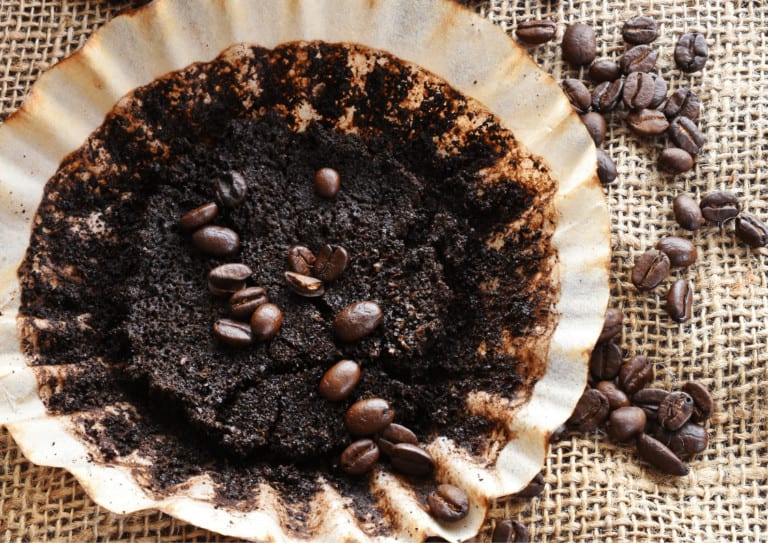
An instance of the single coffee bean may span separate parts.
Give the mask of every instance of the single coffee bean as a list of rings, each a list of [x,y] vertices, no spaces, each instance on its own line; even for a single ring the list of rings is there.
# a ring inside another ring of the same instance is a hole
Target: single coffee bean
[[[623,314],[620,309],[612,308],[608,308],[605,314],[603,327],[597,341],[602,342],[609,340],[621,333],[623,321]]]
[[[666,98],[668,87],[666,80],[657,74],[651,74],[654,81],[654,93],[653,98],[649,107],[652,108],[656,108],[662,104]]]
[[[669,258],[671,266],[676,267],[687,267],[693,264],[697,257],[697,250],[693,243],[688,239],[675,236],[669,236],[662,239],[657,243],[656,248],[666,254]]]
[[[705,194],[700,201],[700,207],[703,217],[708,221],[717,223],[721,223],[738,215],[740,211],[740,205],[737,197],[734,193],[719,191],[715,191]]]
[[[596,345],[591,355],[590,362],[590,372],[596,379],[603,380],[609,380],[615,378],[619,373],[620,368],[622,364],[622,353],[621,349],[617,344],[610,342],[601,342]]]
[[[669,123],[662,112],[654,109],[642,109],[640,110],[631,112],[627,117],[627,119],[630,129],[637,134],[643,136],[658,136],[664,133],[669,127]]]
[[[654,288],[660,284],[668,275],[670,270],[670,261],[666,254],[658,250],[652,249],[642,254],[636,259],[631,274],[631,282],[638,288],[642,290],[649,290]]]
[[[635,72],[650,72],[655,66],[658,56],[658,51],[649,45],[643,44],[631,48],[623,54],[620,60],[620,65],[624,74],[629,74]]]
[[[252,287],[244,288],[233,293],[229,300],[229,305],[230,313],[236,318],[245,320],[249,320],[254,311],[260,306],[269,302],[265,288],[256,286],[258,287]]]
[[[253,335],[249,325],[245,323],[228,319],[220,319],[214,323],[213,328],[214,335],[218,340],[227,345],[235,347],[244,347],[250,345],[253,340]]]
[[[531,21],[520,22],[517,27],[515,32],[518,39],[525,44],[534,45],[539,45],[547,42],[551,40],[555,37],[557,28],[556,23],[550,20],[535,20]]]
[[[196,248],[202,252],[212,256],[223,257],[231,256],[237,253],[240,247],[240,239],[238,234],[234,231],[225,227],[208,225],[200,228],[192,234],[192,241]]]
[[[596,40],[594,28],[584,23],[575,23],[567,27],[564,33],[561,46],[563,59],[571,64],[579,66],[589,64],[596,58]]]
[[[516,497],[521,498],[529,498],[534,497],[539,495],[543,492],[545,485],[544,476],[540,471],[529,484],[524,488],[520,491],[515,494]]]
[[[411,430],[401,425],[394,423],[392,423],[383,430],[379,435],[377,442],[382,452],[388,456],[391,456],[392,447],[397,444],[401,443],[405,443],[413,445],[418,445],[418,438]]]
[[[646,413],[647,418],[650,420],[656,420],[659,406],[669,393],[668,391],[657,388],[644,388],[631,395],[631,400],[632,404],[642,408]]]
[[[621,98],[624,83],[624,79],[620,78],[613,81],[608,81],[598,84],[594,89],[591,96],[591,101],[593,109],[601,113],[607,113],[615,109]]]
[[[342,452],[340,460],[341,466],[344,471],[351,475],[360,475],[369,471],[374,467],[378,460],[380,455],[379,449],[375,442],[369,439],[362,439],[352,443]]]
[[[648,16],[636,16],[626,21],[623,27],[622,32],[623,39],[628,43],[636,45],[652,43],[657,38],[658,32],[657,25],[654,19]]]
[[[433,492],[428,495],[427,500],[431,514],[440,521],[453,522],[463,519],[469,513],[469,501],[465,492],[457,487],[447,484],[441,484]]]
[[[677,117],[670,124],[669,129],[671,137],[677,146],[694,155],[698,154],[704,142],[703,136],[693,121],[686,117]]]
[[[383,314],[379,305],[371,301],[354,302],[348,306],[339,313],[334,320],[333,325],[334,331],[337,338],[344,343],[350,343],[361,339],[372,333],[381,323],[383,319]]]
[[[289,250],[287,259],[289,270],[302,275],[310,275],[312,267],[315,261],[315,256],[309,248],[302,246],[292,246]]]
[[[624,363],[620,369],[618,379],[618,385],[629,395],[633,395],[645,387],[653,378],[653,369],[645,356],[641,355],[636,355]]]
[[[355,362],[351,360],[341,360],[326,371],[321,380],[319,386],[319,392],[322,397],[330,401],[340,401],[348,397],[360,380],[361,372],[360,366]]]
[[[658,163],[661,170],[675,175],[686,172],[692,169],[694,165],[694,160],[692,155],[686,151],[682,149],[674,147],[670,147],[663,150],[660,155]]]
[[[640,457],[659,470],[665,473],[673,475],[682,476],[688,474],[689,469],[670,449],[654,438],[646,434],[641,434],[638,438],[637,443],[637,447]]]
[[[618,408],[611,412],[607,426],[607,432],[612,439],[622,442],[627,441],[643,432],[646,425],[646,417],[645,413],[641,408],[632,406]]]
[[[569,427],[573,428],[580,432],[584,433],[593,431],[607,419],[610,410],[607,398],[598,390],[594,389],[587,389],[579,400],[572,414],[567,423]]]
[[[183,230],[190,231],[194,230],[211,222],[218,214],[218,205],[214,202],[209,202],[198,207],[184,214],[179,220],[179,225]]]
[[[601,392],[607,398],[611,411],[622,407],[627,407],[631,405],[628,396],[619,388],[617,384],[612,381],[601,381],[596,384],[595,388]]]
[[[566,79],[561,83],[561,87],[575,110],[580,113],[583,113],[589,110],[591,103],[592,97],[586,86],[579,79]]]
[[[622,93],[622,99],[627,108],[634,110],[649,108],[654,99],[656,88],[656,83],[654,78],[650,73],[637,72],[633,72],[626,77]]]
[[[679,429],[673,432],[667,431],[660,428],[654,433],[654,437],[670,449],[676,455],[681,458],[695,455],[705,450],[708,443],[708,436],[705,428],[697,424],[689,422]]]
[[[250,323],[255,338],[259,341],[266,341],[272,339],[278,332],[282,324],[283,318],[281,310],[275,305],[271,303],[264,303],[256,308],[251,316]]]
[[[222,205],[225,207],[233,208],[241,204],[246,198],[248,186],[246,179],[240,172],[234,171],[229,171],[217,178],[214,183],[217,196]]]
[[[675,91],[669,98],[663,109],[664,113],[669,119],[673,119],[679,116],[684,116],[694,121],[698,119],[700,112],[700,102],[698,96],[686,86]]]
[[[411,443],[399,443],[392,446],[389,451],[390,462],[395,470],[408,475],[423,476],[430,475],[433,471],[435,466],[435,462],[431,455],[425,450]]]
[[[708,56],[708,49],[704,35],[694,32],[684,34],[679,40],[674,50],[674,59],[677,66],[683,71],[689,73],[699,71],[703,69],[706,63]]]
[[[597,172],[599,180],[604,185],[610,184],[614,182],[618,175],[617,167],[609,155],[602,149],[597,149]]]
[[[320,196],[324,198],[332,198],[337,195],[341,187],[341,181],[339,173],[334,169],[325,167],[327,168],[322,168],[315,173],[314,180],[315,191]]]
[[[346,427],[350,434],[360,436],[372,435],[382,430],[393,421],[395,412],[386,400],[379,398],[371,398],[369,399],[359,400],[349,407],[344,416]]]
[[[251,276],[252,272],[251,268],[244,264],[240,263],[230,263],[218,266],[209,271],[207,278],[209,287],[216,289],[230,294],[244,288],[246,280]]]
[[[590,67],[588,75],[591,80],[597,83],[608,81],[613,81],[617,79],[621,76],[621,67],[614,61],[606,59],[601,59],[595,61]]]
[[[319,279],[313,277],[292,272],[288,271],[284,272],[285,282],[293,292],[300,296],[308,298],[314,298],[323,296],[325,289],[323,282]]]
[[[681,193],[673,200],[673,212],[676,220],[681,227],[687,230],[694,231],[699,229],[703,224],[704,220],[701,209],[694,199],[685,193]]]
[[[677,391],[669,393],[660,404],[657,417],[657,420],[663,428],[674,431],[680,428],[689,420],[693,413],[694,407],[694,401],[690,395],[681,391]]]
[[[667,312],[673,320],[679,323],[685,322],[691,318],[692,312],[693,288],[689,281],[682,279],[678,279],[671,286],[667,296],[665,308]]]
[[[519,522],[511,520],[505,520],[503,521],[497,522],[494,528],[491,541],[494,543],[528,543],[530,540],[529,534],[527,528]]]
[[[735,234],[740,240],[746,243],[752,248],[759,248],[768,245],[768,226],[764,223],[752,215],[746,212],[742,212],[735,218]]]
[[[688,382],[682,387],[682,391],[686,393],[693,398],[694,404],[694,410],[691,419],[694,422],[704,422],[709,418],[714,410],[714,402],[708,390],[701,384],[694,382]]]
[[[596,146],[601,145],[605,139],[607,129],[607,125],[605,119],[600,113],[594,112],[590,112],[581,116],[581,120],[592,138]]]
[[[318,278],[327,282],[331,282],[337,279],[345,270],[349,263],[349,254],[343,247],[326,244],[321,248],[316,257],[313,267],[313,274]]]

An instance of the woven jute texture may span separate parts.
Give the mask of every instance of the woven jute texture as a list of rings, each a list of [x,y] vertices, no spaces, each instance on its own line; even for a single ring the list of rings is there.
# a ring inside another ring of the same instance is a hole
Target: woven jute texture
[[[549,17],[560,25],[557,41],[530,50],[536,61],[557,79],[586,76],[561,63],[558,41],[567,22],[586,21],[597,29],[600,57],[617,58],[626,49],[620,38],[623,21],[640,13],[655,17],[660,24],[658,72],[670,83],[670,90],[689,85],[700,95],[703,106],[699,122],[707,141],[693,171],[673,179],[658,172],[655,162],[666,141],[637,138],[628,131],[621,112],[609,118],[609,133],[605,146],[617,163],[620,176],[616,184],[606,189],[611,211],[613,254],[611,279],[612,305],[623,309],[626,319],[620,342],[627,356],[646,354],[655,367],[655,385],[674,390],[688,380],[696,380],[710,388],[718,406],[708,426],[709,448],[691,463],[691,475],[679,478],[661,475],[638,460],[632,447],[612,444],[603,432],[570,436],[552,446],[544,468],[546,487],[540,497],[496,503],[479,541],[489,541],[494,522],[511,517],[528,526],[533,541],[703,541],[768,541],[768,329],[768,275],[765,249],[751,250],[737,241],[728,227],[706,226],[694,234],[680,229],[672,218],[672,199],[683,190],[697,197],[711,189],[737,192],[746,211],[768,220],[768,188],[764,187],[768,149],[768,37],[768,7],[760,0],[597,0],[591,1],[493,0],[464,2],[511,33],[519,21]],[[119,516],[96,507],[73,478],[62,470],[34,466],[24,459],[5,430],[0,431],[0,538],[7,541],[229,541],[156,512]],[[6,119],[19,105],[40,73],[79,48],[93,31],[132,3],[85,0],[0,0],[0,120]],[[651,293],[639,293],[628,280],[633,258],[666,235],[679,234],[696,242],[699,260],[687,270],[675,270],[670,279]],[[687,76],[675,68],[671,53],[680,34],[694,30],[706,34],[711,58],[702,72]],[[666,289],[677,276],[689,279],[695,284],[694,317],[685,325],[674,324],[663,310]]]

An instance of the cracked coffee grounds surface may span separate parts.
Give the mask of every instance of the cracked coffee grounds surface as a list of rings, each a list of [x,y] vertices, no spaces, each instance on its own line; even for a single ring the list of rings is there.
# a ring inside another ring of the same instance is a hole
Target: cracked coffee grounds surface
[[[467,408],[467,394],[477,390],[519,403],[543,372],[548,335],[554,327],[550,203],[555,187],[548,174],[488,112],[425,71],[380,52],[352,45],[287,44],[272,50],[236,47],[215,60],[164,77],[124,98],[82,148],[70,155],[47,185],[20,275],[23,287],[21,320],[25,343],[49,411],[70,415],[105,461],[136,452],[153,460],[147,479],[155,492],[200,473],[212,474],[222,499],[236,501],[252,496],[258,484],[266,481],[299,497],[314,493],[321,474],[344,494],[366,495],[366,479],[347,476],[338,466],[339,453],[352,441],[343,424],[343,413],[356,399],[384,397],[396,411],[395,421],[414,430],[423,444],[442,434],[478,456],[486,452],[490,433],[504,427],[498,416]],[[254,269],[249,284],[263,286],[285,318],[275,339],[240,349],[225,347],[210,332],[215,320],[228,317],[226,300],[212,296],[206,286],[206,273],[224,262],[242,262]],[[235,230],[243,242],[238,256],[224,259],[202,255],[177,223],[182,214],[216,198],[212,180],[230,169],[241,172],[249,182],[247,200],[234,209],[222,209],[213,223]],[[290,292],[283,279],[289,247],[302,244],[316,251],[325,243],[341,245],[350,252],[350,267],[317,299],[302,298]],[[346,305],[359,300],[375,300],[385,313],[381,327],[353,345],[334,342],[332,320]],[[325,370],[344,357],[362,365],[362,380],[347,400],[330,403],[318,394],[318,384]],[[327,165],[340,171],[343,187],[333,199],[319,198],[313,187],[314,172]]]

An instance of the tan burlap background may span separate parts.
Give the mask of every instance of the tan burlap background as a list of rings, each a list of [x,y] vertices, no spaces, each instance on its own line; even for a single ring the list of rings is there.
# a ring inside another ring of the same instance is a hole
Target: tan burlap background
[[[690,476],[678,479],[662,476],[638,462],[632,449],[611,444],[603,433],[573,436],[553,445],[545,468],[546,490],[539,498],[498,503],[481,539],[488,542],[494,519],[515,518],[530,527],[533,541],[768,541],[768,341],[768,275],[765,249],[753,251],[736,242],[728,231],[709,226],[694,234],[679,230],[671,216],[671,199],[683,189],[697,195],[713,189],[730,189],[742,196],[745,209],[768,220],[768,188],[764,188],[768,153],[768,7],[760,0],[570,0],[491,0],[465,3],[511,32],[518,21],[549,16],[561,25],[578,20],[595,24],[600,41],[599,56],[616,58],[624,49],[619,33],[624,19],[644,12],[661,22],[659,70],[674,88],[688,84],[698,90],[703,102],[701,125],[708,141],[693,173],[673,179],[660,175],[654,166],[663,141],[642,141],[628,133],[618,114],[612,121],[607,147],[617,161],[621,180],[608,190],[613,226],[612,304],[623,309],[626,315],[622,344],[628,354],[646,353],[655,365],[657,385],[673,388],[692,378],[710,386],[718,408],[709,427],[710,444],[705,454],[693,462]],[[222,541],[220,537],[153,512],[119,517],[96,507],[70,475],[60,470],[33,466],[23,458],[4,429],[0,433],[0,538],[7,541]],[[87,0],[0,0],[0,122],[15,111],[40,73],[81,46],[91,33],[132,2]],[[696,286],[695,318],[685,326],[673,324],[662,309],[663,287],[650,294],[638,293],[627,280],[634,256],[672,232],[694,239],[699,249],[699,261],[690,269],[673,274],[690,278]],[[688,76],[673,68],[672,51],[676,38],[687,29],[706,33],[711,59],[703,72]],[[558,78],[576,74],[561,63],[557,44],[531,49],[538,63]]]

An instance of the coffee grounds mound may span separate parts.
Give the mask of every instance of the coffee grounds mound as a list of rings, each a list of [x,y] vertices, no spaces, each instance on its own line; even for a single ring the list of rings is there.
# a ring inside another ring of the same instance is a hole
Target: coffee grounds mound
[[[152,460],[147,483],[159,491],[205,471],[219,482],[220,498],[237,503],[251,496],[263,481],[305,497],[316,490],[319,473],[344,492],[364,495],[365,482],[342,474],[337,456],[351,440],[343,425],[343,413],[354,401],[375,396],[387,399],[396,411],[396,421],[413,429],[424,443],[441,434],[480,457],[488,451],[490,434],[503,435],[504,421],[466,408],[467,395],[478,390],[519,404],[543,371],[544,361],[536,349],[524,349],[528,337],[541,338],[553,325],[549,212],[554,185],[543,166],[527,155],[491,115],[432,75],[388,55],[355,46],[314,43],[285,45],[272,50],[247,47],[164,77],[124,98],[82,148],[67,157],[45,188],[26,258],[19,272],[23,287],[21,317],[26,350],[39,375],[41,394],[51,412],[71,415],[105,460],[138,453]],[[244,262],[254,270],[248,284],[263,286],[285,317],[276,338],[244,348],[226,347],[211,334],[214,321],[227,316],[226,300],[214,297],[206,288],[207,271],[224,262]],[[233,169],[248,179],[247,199],[235,209],[222,208],[214,223],[238,231],[243,244],[237,257],[222,259],[200,253],[177,222],[186,211],[215,199],[214,179]],[[283,279],[289,247],[302,244],[316,251],[325,243],[344,246],[352,257],[348,268],[321,298],[307,299],[290,292]],[[373,300],[384,310],[383,325],[354,345],[335,342],[331,322],[347,304]],[[349,399],[333,404],[316,391],[323,372],[343,357],[362,365],[362,379]],[[339,170],[343,187],[335,198],[325,200],[314,193],[313,175],[322,166]],[[373,59],[366,74],[350,68],[361,54]],[[422,93],[417,103],[409,102],[416,88]]]

